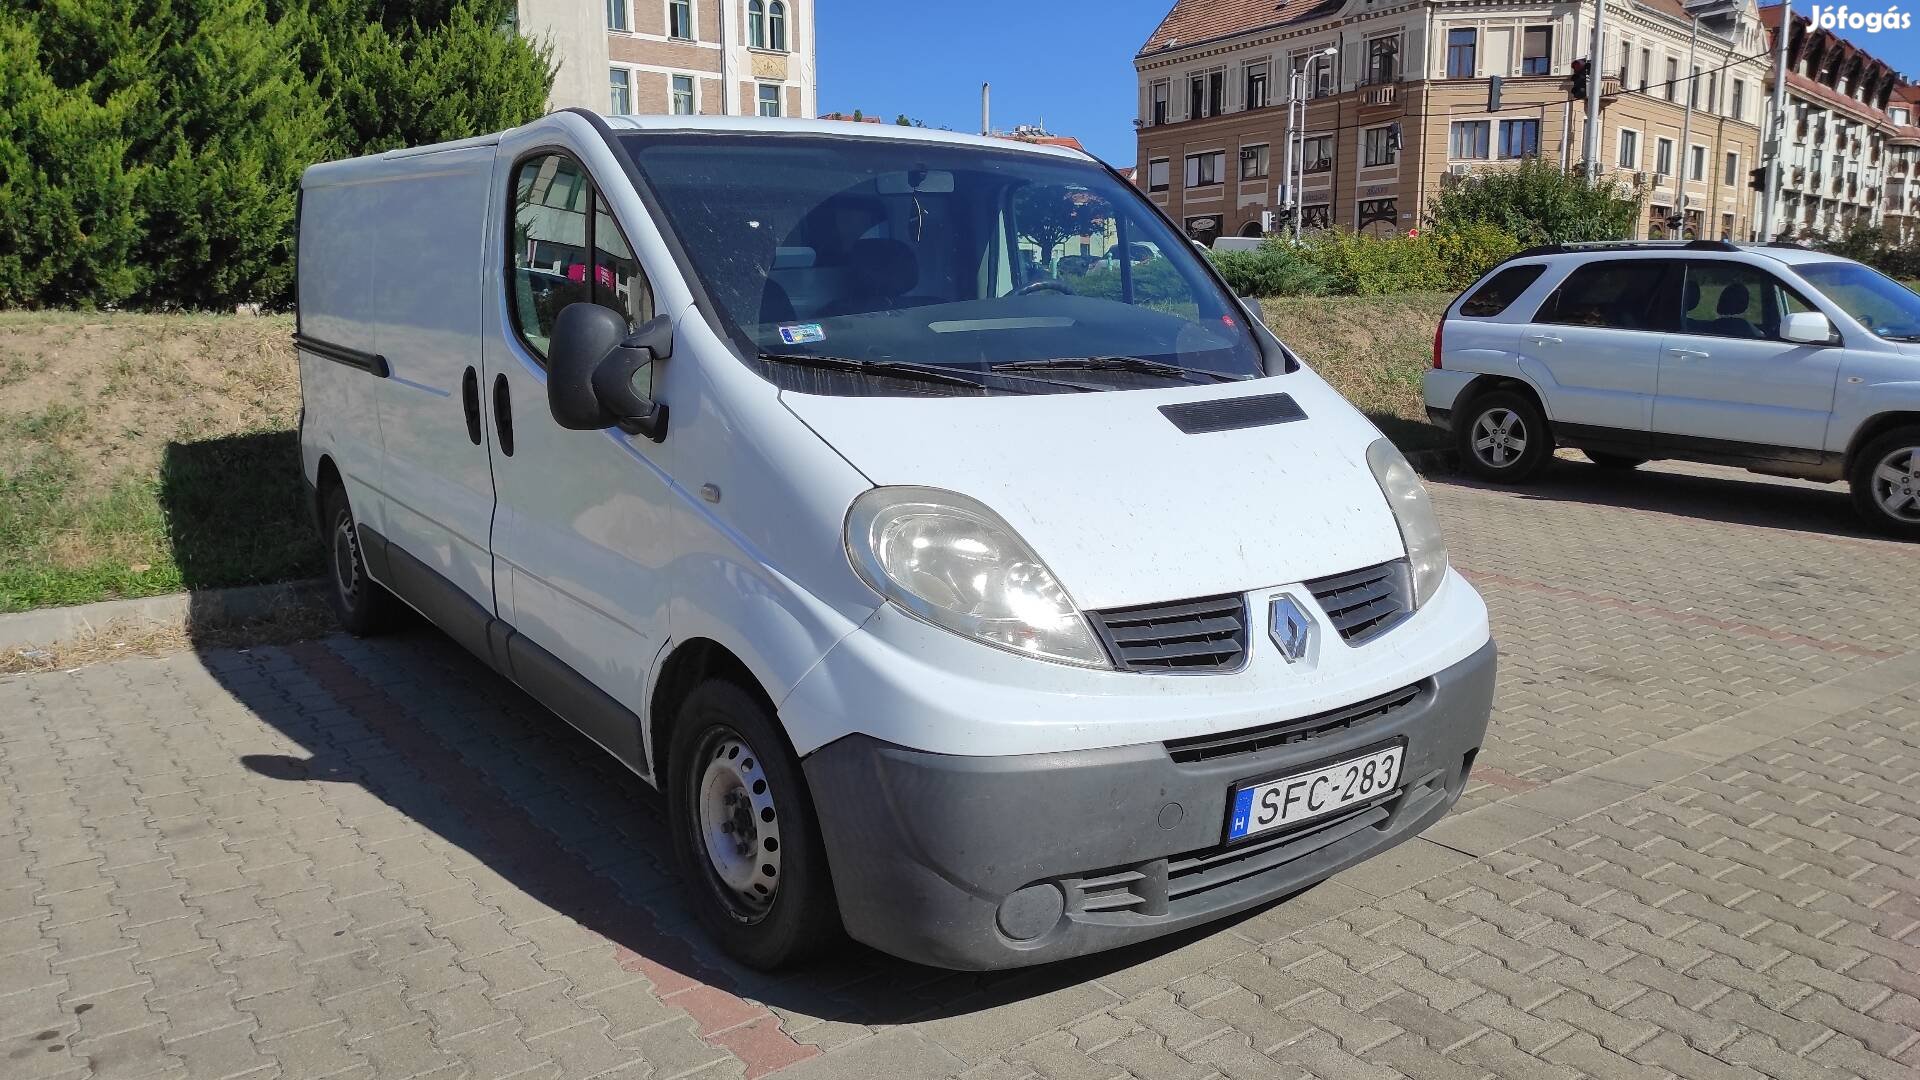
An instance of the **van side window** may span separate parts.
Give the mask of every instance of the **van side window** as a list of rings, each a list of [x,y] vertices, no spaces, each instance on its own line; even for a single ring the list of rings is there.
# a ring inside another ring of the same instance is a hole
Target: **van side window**
[[[1458,313],[1462,316],[1475,317],[1490,317],[1500,315],[1546,271],[1544,263],[1509,267],[1499,271],[1468,298],[1461,306]]]
[[[633,327],[654,315],[651,288],[628,241],[582,166],[568,155],[553,153],[530,157],[517,166],[514,176],[513,216],[508,239],[509,307],[515,326],[527,348],[544,361],[553,325],[561,309],[575,302],[599,303],[623,314]]]
[[[1590,262],[1575,269],[1540,307],[1533,321],[1537,323],[1651,331],[1670,331],[1677,320],[1672,297],[1677,290],[1678,264],[1667,260],[1617,259]]]
[[[1755,340],[1779,340],[1784,312],[1817,310],[1764,269],[1739,263],[1701,260],[1688,262],[1683,300],[1683,332],[1687,334]]]

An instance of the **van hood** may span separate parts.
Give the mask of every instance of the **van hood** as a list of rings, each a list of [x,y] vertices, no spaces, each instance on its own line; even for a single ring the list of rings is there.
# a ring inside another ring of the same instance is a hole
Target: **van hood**
[[[1231,593],[1289,584],[1378,564],[1406,554],[1395,521],[1364,457],[1379,431],[1314,373],[1304,368],[1293,373],[1232,384],[1107,392],[977,397],[852,397],[781,393],[786,406],[877,486],[918,485],[962,492],[989,506],[1020,533],[1083,609],[1103,609]],[[1189,434],[1160,408],[1286,393],[1305,415],[1297,420]]]

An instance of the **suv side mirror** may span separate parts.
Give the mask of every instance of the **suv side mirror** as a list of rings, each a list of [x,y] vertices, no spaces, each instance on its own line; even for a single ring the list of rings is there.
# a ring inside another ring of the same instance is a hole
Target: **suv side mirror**
[[[1781,335],[1786,341],[1807,344],[1826,345],[1832,342],[1833,330],[1829,319],[1821,312],[1795,312],[1787,315],[1782,326]]]
[[[672,356],[672,323],[666,315],[658,316],[630,332],[622,314],[599,304],[578,301],[565,307],[556,318],[549,345],[547,386],[550,412],[561,427],[574,430],[600,430],[610,426],[660,442],[666,434],[667,406],[652,399],[653,365]]]

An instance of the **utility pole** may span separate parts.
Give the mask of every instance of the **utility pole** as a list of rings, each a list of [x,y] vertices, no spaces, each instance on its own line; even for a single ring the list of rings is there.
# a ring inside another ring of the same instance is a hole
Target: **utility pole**
[[[1287,121],[1280,205],[1284,207],[1292,207],[1296,191],[1295,170],[1298,121],[1296,115],[1301,77],[1300,72],[1292,70],[1289,63],[1287,87]],[[1297,224],[1293,229],[1294,239],[1298,239]]]
[[[1604,16],[1606,0],[1595,0],[1596,12],[1588,61],[1588,78],[1586,112],[1586,129],[1584,133],[1584,151],[1586,176],[1590,185],[1597,184],[1600,173],[1599,151],[1602,84],[1601,66],[1604,40]]]
[[[1681,222],[1681,234],[1684,238],[1687,221],[1688,197],[1687,185],[1691,182],[1692,159],[1690,139],[1691,122],[1694,109],[1694,100],[1698,90],[1695,62],[1699,30],[1700,15],[1694,14],[1690,21],[1692,25],[1688,55],[1685,69],[1686,75],[1685,108],[1680,149],[1681,164],[1677,187],[1676,212]],[[1696,234],[1695,239],[1703,238]]]
[[[1780,22],[1772,99],[1770,139],[1763,138],[1762,155],[1768,169],[1765,188],[1760,240],[1767,243],[1773,241],[1777,199],[1783,181],[1784,163],[1780,160],[1786,132],[1785,93],[1787,66],[1787,46],[1790,38],[1792,12],[1790,0],[1783,0]]]

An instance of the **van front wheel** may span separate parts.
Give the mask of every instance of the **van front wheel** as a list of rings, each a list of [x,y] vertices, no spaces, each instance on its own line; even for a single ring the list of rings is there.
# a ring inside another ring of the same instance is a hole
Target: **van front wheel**
[[[698,917],[728,955],[752,968],[771,969],[799,961],[838,941],[841,933],[824,850],[804,777],[764,704],[730,681],[710,680],[696,687],[682,703],[669,750],[669,805],[675,844]]]

